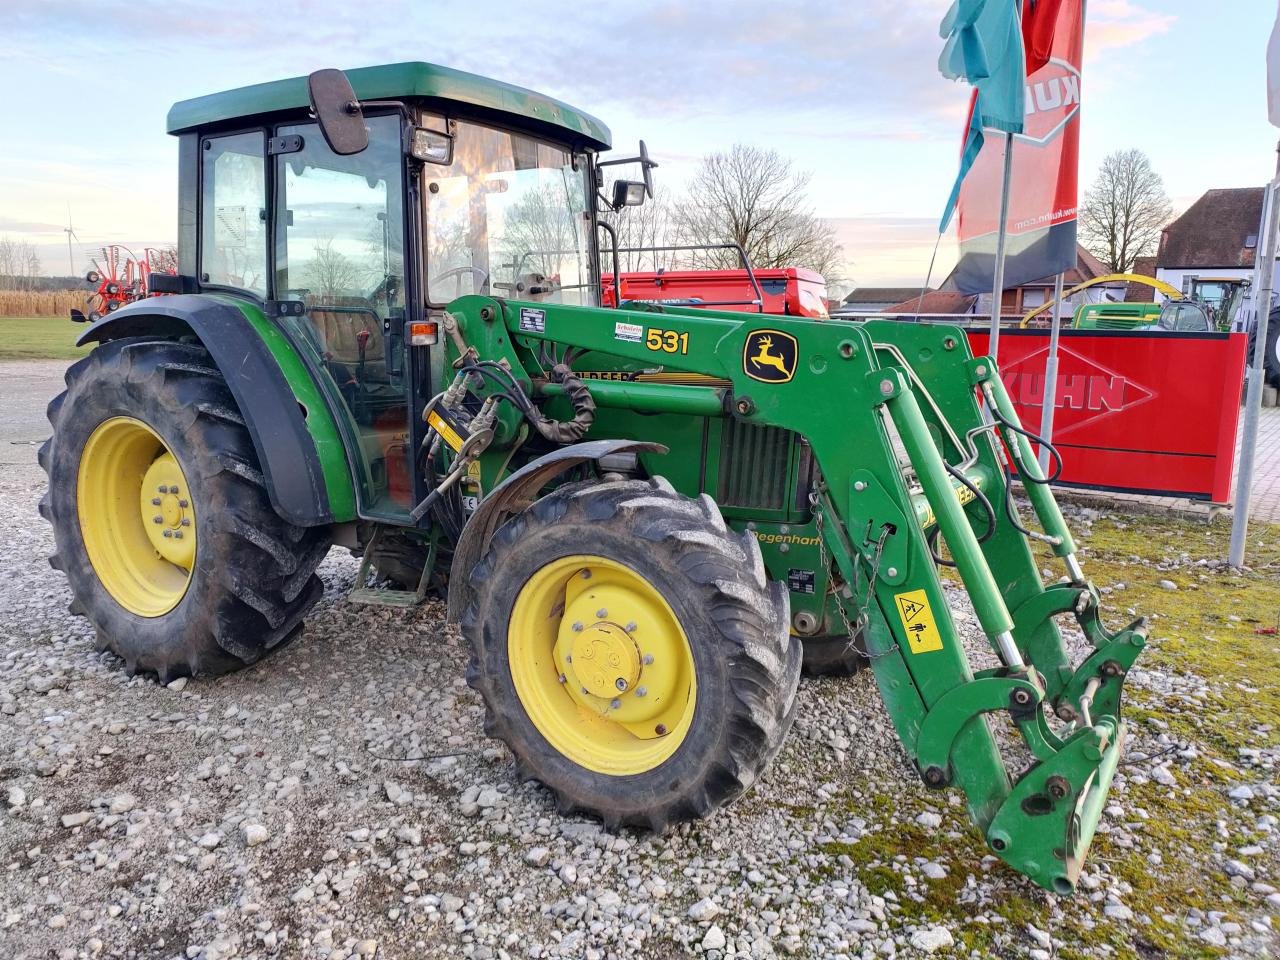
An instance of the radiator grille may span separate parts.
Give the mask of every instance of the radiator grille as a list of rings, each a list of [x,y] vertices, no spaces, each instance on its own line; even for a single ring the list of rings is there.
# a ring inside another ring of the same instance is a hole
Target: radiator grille
[[[720,469],[717,487],[717,501],[724,506],[777,510],[786,508],[795,434],[780,428],[758,426],[730,419],[725,421],[721,445]]]

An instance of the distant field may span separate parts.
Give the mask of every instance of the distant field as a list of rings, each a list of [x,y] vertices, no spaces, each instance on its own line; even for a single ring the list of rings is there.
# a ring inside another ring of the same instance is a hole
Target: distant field
[[[85,325],[72,323],[66,316],[49,317],[0,317],[0,360],[31,359],[75,359],[86,354],[88,350],[74,346],[74,340],[86,329]]]

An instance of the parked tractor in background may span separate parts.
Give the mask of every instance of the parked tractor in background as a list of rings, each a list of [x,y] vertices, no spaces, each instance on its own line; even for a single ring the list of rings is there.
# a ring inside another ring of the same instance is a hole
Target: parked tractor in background
[[[408,63],[289,79],[177,103],[168,116],[179,150],[179,270],[150,276],[149,297],[115,309],[79,337],[93,352],[67,369],[67,389],[48,406],[53,435],[38,454],[50,482],[41,504],[78,612],[129,671],[173,678],[226,672],[260,660],[294,640],[323,589],[314,571],[334,543],[363,552],[352,600],[404,606],[441,594],[472,649],[467,679],[485,701],[487,732],[509,746],[521,774],[544,782],[564,809],[654,830],[708,814],[745,792],[776,756],[794,719],[802,658],[870,665],[906,754],[930,789],[959,788],[991,851],[1042,886],[1063,894],[1074,890],[1122,751],[1121,687],[1147,636],[1143,620],[1112,632],[992,359],[972,356],[959,328],[635,303],[602,306],[601,262],[618,262],[600,214],[645,202],[652,161],[640,152],[641,181],[619,181],[604,195],[609,130],[591,115],[527,90],[427,63]],[[990,650],[974,670],[938,574],[953,564]],[[1070,662],[1055,618],[1068,617],[1089,642],[1083,663]],[[1066,576],[1045,586],[1031,540],[1058,559]],[[1018,513],[1009,470],[1022,479],[1035,520]],[[367,578],[393,566],[408,589],[388,589]],[[991,720],[1026,747],[1009,755]]]

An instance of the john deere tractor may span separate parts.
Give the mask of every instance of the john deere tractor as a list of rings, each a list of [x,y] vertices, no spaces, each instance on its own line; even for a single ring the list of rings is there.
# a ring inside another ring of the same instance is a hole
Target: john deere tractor
[[[651,190],[649,156],[604,160],[611,134],[594,117],[527,90],[425,63],[408,63],[284,80],[177,103],[167,121],[179,144],[179,273],[152,278],[152,296],[103,317],[79,338],[95,349],[66,372],[67,390],[48,407],[54,435],[39,453],[50,484],[40,508],[55,530],[57,566],[104,649],[163,682],[251,665],[295,638],[322,589],[314,570],[335,543],[364,556],[351,600],[407,605],[441,594],[472,647],[468,678],[488,707],[487,731],[510,746],[521,772],[548,785],[564,808],[650,829],[708,814],[744,792],[778,753],[794,716],[802,659],[822,673],[869,663],[906,752],[929,788],[959,788],[992,850],[1036,882],[1060,893],[1074,888],[1122,749],[1121,683],[1146,639],[1143,623],[1108,632],[1070,535],[991,359],[972,356],[956,327],[848,322],[645,304],[602,308],[601,265],[617,276],[617,242],[600,214],[643,202]],[[953,564],[990,647],[986,669],[973,670],[938,574]],[[1092,648],[1080,665],[1069,663],[1055,618],[1072,619]],[[1045,587],[1029,546],[1034,538],[1061,560],[1066,577]],[[993,722],[1022,740],[1015,760],[1005,763]],[[1015,470],[1031,503],[1021,514],[1009,488]],[[606,167],[628,163],[639,179],[606,179]]]

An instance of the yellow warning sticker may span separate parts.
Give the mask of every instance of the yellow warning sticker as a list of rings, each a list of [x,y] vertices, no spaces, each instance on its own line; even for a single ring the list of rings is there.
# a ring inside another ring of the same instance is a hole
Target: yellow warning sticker
[[[427,422],[444,440],[453,450],[459,451],[464,443],[456,431],[433,409],[428,415]]]
[[[895,595],[895,601],[902,624],[907,634],[910,649],[913,654],[943,650],[943,643],[931,610],[925,590],[914,590]]]

